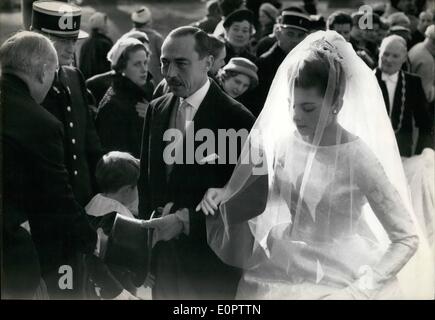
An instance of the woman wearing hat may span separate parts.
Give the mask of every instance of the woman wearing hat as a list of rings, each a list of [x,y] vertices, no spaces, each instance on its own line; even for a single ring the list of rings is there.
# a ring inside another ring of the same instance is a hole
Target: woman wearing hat
[[[273,32],[273,28],[276,21],[276,19],[279,13],[279,10],[274,6],[267,2],[261,5],[259,9],[259,20],[261,27],[260,31],[258,34],[258,39],[261,39],[269,35]]]
[[[150,54],[144,44],[139,40],[132,38],[125,38],[118,41],[108,53],[108,58],[115,73],[111,87],[107,91],[100,103],[96,119],[96,127],[105,151],[123,151],[131,153],[134,157],[139,157],[144,116],[147,108],[142,108],[144,103],[147,105],[152,96],[152,91],[147,92],[142,89],[148,80],[148,66]],[[143,114],[139,114],[137,110],[142,110]]]
[[[234,12],[227,16],[223,24],[225,30],[224,37],[227,55],[225,61],[227,64],[229,60],[234,57],[243,57],[255,63],[256,57],[251,53],[250,42],[254,29],[253,13],[250,10],[242,9]]]
[[[225,92],[233,98],[243,103],[243,94],[254,88],[258,85],[257,66],[249,60],[245,58],[236,57],[231,59],[227,65],[226,65],[220,70],[217,78],[221,87],[222,87]],[[250,107],[245,105],[248,109]]]

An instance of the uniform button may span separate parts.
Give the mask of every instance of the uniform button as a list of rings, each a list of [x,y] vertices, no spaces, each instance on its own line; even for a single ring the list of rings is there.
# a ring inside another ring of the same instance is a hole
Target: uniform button
[[[76,140],[74,139],[71,140],[73,145],[74,144],[76,143]]]
[[[73,127],[74,126],[72,122],[70,122],[69,125],[72,129]]]
[[[69,112],[71,112],[71,107],[69,105],[67,108],[68,113]]]
[[[78,171],[76,169],[74,172],[75,177],[76,176],[78,175]]]
[[[77,157],[74,153],[73,158],[75,161],[77,158]]]

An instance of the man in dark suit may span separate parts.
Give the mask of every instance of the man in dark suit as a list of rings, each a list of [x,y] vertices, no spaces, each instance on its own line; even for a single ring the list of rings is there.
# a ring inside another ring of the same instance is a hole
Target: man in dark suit
[[[162,72],[170,88],[170,92],[155,100],[151,104],[146,117],[142,144],[141,171],[139,182],[139,207],[142,218],[149,218],[152,212],[158,208],[164,208],[162,217],[153,219],[144,225],[155,229],[156,239],[160,240],[153,249],[153,262],[156,281],[153,291],[153,299],[234,299],[241,271],[224,264],[207,245],[205,221],[204,216],[195,212],[195,208],[208,188],[225,185],[233,170],[243,139],[238,139],[237,151],[227,146],[222,148],[223,141],[219,141],[218,132],[233,129],[234,133],[246,132],[246,136],[254,121],[252,114],[244,107],[221,91],[215,82],[206,76],[214,61],[209,51],[210,39],[206,33],[195,27],[182,27],[172,31],[164,41],[161,58]],[[210,148],[206,150],[200,148],[205,136]],[[172,141],[171,133],[177,133],[181,142]],[[179,156],[174,164],[171,160],[174,154]]]
[[[379,83],[395,134],[401,156],[408,157],[414,154],[419,154],[425,147],[429,147],[433,148],[433,120],[430,115],[427,102],[420,78],[416,76],[400,69],[407,58],[407,51],[406,42],[401,36],[393,35],[383,39],[380,49],[380,53],[378,67],[375,72]],[[416,134],[416,128],[418,128],[418,139],[415,138]]]
[[[68,179],[68,174],[64,165],[63,134],[62,124],[40,105],[51,86],[58,64],[56,50],[46,37],[31,32],[21,32],[6,41],[0,49],[0,59],[2,71],[0,88],[1,96],[1,106],[4,116],[2,135],[3,159],[2,175],[4,184],[3,195],[2,282],[2,298],[33,298],[41,277],[53,279],[57,282],[62,275],[58,271],[64,260],[63,257],[71,252],[65,252],[63,244],[68,234],[74,235],[75,248],[84,253],[93,253],[97,237],[90,227],[84,215],[83,210],[75,200]]]

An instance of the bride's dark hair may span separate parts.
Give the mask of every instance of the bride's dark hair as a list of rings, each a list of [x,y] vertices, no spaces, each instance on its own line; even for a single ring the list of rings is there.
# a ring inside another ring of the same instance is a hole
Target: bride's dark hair
[[[297,69],[295,78],[294,86],[307,89],[312,88],[316,88],[321,96],[324,96],[328,87],[330,70],[335,73],[335,81],[331,105],[335,105],[338,100],[343,98],[345,85],[346,85],[345,75],[342,64],[337,57],[331,57],[334,53],[324,46],[320,48],[313,48],[313,50],[309,50],[302,59]]]

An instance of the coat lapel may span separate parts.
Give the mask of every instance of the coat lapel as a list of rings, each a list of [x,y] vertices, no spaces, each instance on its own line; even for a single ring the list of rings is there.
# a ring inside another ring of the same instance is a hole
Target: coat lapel
[[[216,127],[216,115],[215,98],[218,93],[219,87],[210,78],[210,87],[207,93],[199,107],[193,119],[194,129],[193,133],[193,137],[195,137],[197,131],[204,128],[214,130]],[[179,173],[183,166],[179,164],[175,164],[173,169],[170,174],[169,181],[172,181],[174,176],[175,176]],[[183,138],[183,146],[186,146],[186,133]],[[196,150],[196,143],[203,143],[194,141],[194,150]],[[186,154],[184,154],[184,159],[186,158]],[[196,162],[193,163],[196,165]]]
[[[402,75],[400,71],[399,70],[399,74],[397,83],[394,96],[393,108],[392,113],[392,117],[390,118],[393,118],[393,114],[400,113],[401,105],[402,87]]]
[[[166,165],[163,160],[163,153],[166,143],[163,139],[164,133],[169,127],[170,117],[173,109],[177,103],[177,98],[172,94],[170,94],[165,102],[159,105],[154,114],[151,126],[151,133],[149,158],[149,167],[150,173],[153,172],[152,176],[155,178],[151,183],[156,186],[160,185],[163,191],[166,187]]]
[[[387,108],[387,112],[389,112],[390,108],[389,97],[387,88],[385,83],[382,79],[382,74],[381,70],[377,68],[375,74],[378,80],[379,85],[381,89],[386,107]]]

